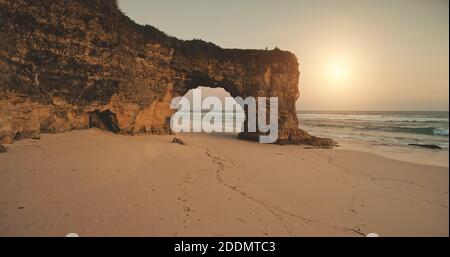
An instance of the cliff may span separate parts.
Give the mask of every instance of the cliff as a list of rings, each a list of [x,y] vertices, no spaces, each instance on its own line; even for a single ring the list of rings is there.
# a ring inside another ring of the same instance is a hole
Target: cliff
[[[73,0],[69,1],[25,0],[0,0],[0,98],[0,143],[26,138],[37,138],[42,133],[54,133],[97,126],[117,133],[132,134],[144,133],[163,134],[170,133],[169,120],[173,112],[169,107],[172,97],[183,95],[189,90],[198,86],[222,87],[233,96],[279,96],[279,132],[278,143],[321,145],[335,145],[334,141],[311,136],[298,128],[295,106],[295,102],[299,96],[298,87],[299,75],[297,58],[291,53],[279,50],[253,50],[223,49],[213,44],[199,40],[185,41],[168,36],[151,26],[142,26],[135,23],[120,11],[114,0]],[[239,138],[254,139],[258,133],[242,132]]]

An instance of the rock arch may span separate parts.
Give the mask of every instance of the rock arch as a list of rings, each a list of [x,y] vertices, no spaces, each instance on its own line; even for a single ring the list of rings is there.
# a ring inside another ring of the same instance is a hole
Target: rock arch
[[[229,92],[221,87],[210,87],[206,85],[203,85],[189,90],[184,96],[186,98],[191,102],[190,106],[181,105],[177,112],[179,112],[177,117],[179,118],[187,112],[191,112],[193,109],[191,100],[194,99],[194,93],[201,95],[201,99],[204,100],[208,97],[214,97],[220,101],[220,107],[222,108],[222,112],[220,120],[216,120],[217,111],[219,106],[215,106],[205,105],[203,101],[201,107],[202,113],[201,120],[199,115],[195,120],[191,115],[191,129],[193,129],[193,122],[200,123],[205,118],[206,110],[213,111],[212,115],[207,117],[207,121],[211,122],[211,117],[214,116],[213,123],[207,125],[213,125],[212,127],[208,126],[208,130],[214,128],[214,133],[220,132],[229,133],[237,133],[242,132],[242,128],[247,117],[241,105],[235,99],[230,101],[231,95]],[[179,125],[181,120],[176,120]],[[187,115],[183,117],[186,120]]]
[[[184,95],[189,89],[203,84],[212,87],[222,87],[235,97],[275,96],[279,98],[279,131],[278,144],[336,145],[334,141],[311,136],[298,128],[295,103],[299,95],[298,87],[299,77],[298,62],[294,54],[277,49],[271,50],[257,50],[223,49],[213,44],[199,40],[184,41],[166,35],[152,26],[142,26],[135,23],[122,13],[114,0],[32,1],[21,0],[13,1],[0,0],[0,40],[0,68],[3,72],[0,79],[0,142],[13,141],[16,133],[33,136],[42,132],[58,132],[89,127],[89,113],[109,111],[116,118],[115,125],[119,132],[128,134],[145,133],[163,134],[170,133],[169,120],[173,112],[169,107],[172,97]],[[258,133],[243,132],[239,138],[257,140]]]

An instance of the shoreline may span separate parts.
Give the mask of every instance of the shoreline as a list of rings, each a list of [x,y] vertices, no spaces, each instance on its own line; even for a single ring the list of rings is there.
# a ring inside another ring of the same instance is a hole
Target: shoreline
[[[77,233],[81,236],[361,236],[372,232],[384,236],[448,236],[448,181],[449,175],[448,168],[389,159],[372,153],[350,150],[348,146],[331,149],[321,149],[290,145],[266,145],[240,140],[229,134],[209,135],[195,134],[124,136],[94,129],[54,134],[43,134],[41,140],[23,140],[7,146],[9,151],[0,155],[0,236],[63,236],[69,233]],[[182,138],[186,145],[170,143],[174,136]]]
[[[396,160],[418,164],[440,167],[449,167],[449,152],[445,150],[436,150],[416,148],[409,147],[391,146],[387,146],[379,144],[373,144],[365,142],[361,142],[346,140],[340,140],[337,149],[358,151],[363,152],[371,153],[389,159]]]

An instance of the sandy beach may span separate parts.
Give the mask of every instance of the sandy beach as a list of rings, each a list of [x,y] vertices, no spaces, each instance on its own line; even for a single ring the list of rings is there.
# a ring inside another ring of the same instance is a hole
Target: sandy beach
[[[63,236],[72,232],[84,236],[362,236],[374,232],[382,236],[449,236],[448,190],[449,186],[448,156],[441,161],[441,167],[385,158],[380,155],[340,147],[333,149],[315,149],[299,146],[266,145],[239,140],[232,135],[179,134],[187,145],[170,143],[174,136],[124,136],[94,129],[57,134],[43,134],[40,140],[23,140],[7,146],[9,152],[0,154],[0,236]]]

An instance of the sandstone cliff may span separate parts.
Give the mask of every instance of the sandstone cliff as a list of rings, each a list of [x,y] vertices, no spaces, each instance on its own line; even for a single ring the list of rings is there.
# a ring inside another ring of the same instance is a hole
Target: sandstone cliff
[[[199,40],[185,41],[170,37],[151,26],[140,26],[121,13],[114,0],[82,0],[60,1],[34,0],[0,0],[0,121],[0,143],[25,138],[37,138],[42,133],[53,133],[95,126],[124,134],[148,133],[161,134],[170,133],[169,120],[172,113],[168,105],[173,97],[185,94],[188,90],[199,86],[222,87],[233,96],[279,96],[279,143],[322,145],[334,145],[335,141],[313,137],[299,129],[295,109],[295,102],[299,95],[298,89],[299,75],[297,58],[291,53],[279,50],[253,50],[223,49],[213,44]],[[253,140],[257,134],[243,132],[239,137]]]

